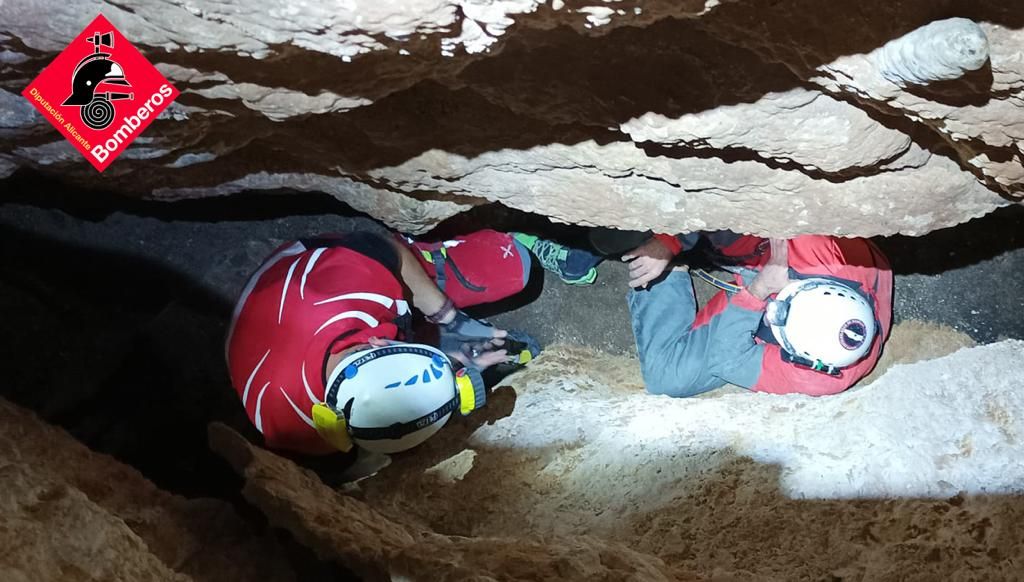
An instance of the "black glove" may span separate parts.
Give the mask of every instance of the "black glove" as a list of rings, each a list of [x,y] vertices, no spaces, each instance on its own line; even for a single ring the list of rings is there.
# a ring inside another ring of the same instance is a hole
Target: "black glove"
[[[471,318],[460,310],[456,310],[454,319],[447,323],[439,325],[440,331],[440,347],[443,352],[450,354],[460,353],[466,356],[466,360],[471,362],[481,353],[503,348],[499,345],[502,340],[494,338],[495,328],[489,323]]]
[[[494,326],[487,322],[474,319],[470,317],[460,310],[456,310],[455,315],[451,321],[444,324],[440,324],[440,328],[443,342],[446,338],[450,341],[468,342],[488,340],[492,339],[495,330]]]
[[[519,330],[509,329],[502,348],[508,350],[510,358],[510,363],[516,365],[523,365],[540,355],[542,348],[539,342],[529,334]]]

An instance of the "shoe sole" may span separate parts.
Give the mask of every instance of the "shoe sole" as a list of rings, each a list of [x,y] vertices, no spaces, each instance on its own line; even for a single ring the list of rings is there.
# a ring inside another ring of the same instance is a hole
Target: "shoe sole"
[[[587,274],[582,277],[576,279],[570,280],[560,277],[563,282],[570,285],[581,286],[592,284],[596,279],[597,275],[597,271],[596,267],[592,267]]]

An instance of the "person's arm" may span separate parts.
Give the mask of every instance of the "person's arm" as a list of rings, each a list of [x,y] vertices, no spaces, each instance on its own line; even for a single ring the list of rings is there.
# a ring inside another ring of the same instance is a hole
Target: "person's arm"
[[[412,304],[440,327],[442,349],[464,365],[483,369],[508,360],[508,352],[501,347],[508,332],[469,317],[454,306],[451,301],[428,275],[410,249],[397,239],[391,239],[400,259],[400,277],[412,294]]]
[[[665,270],[676,255],[693,247],[699,237],[698,232],[685,235],[654,234],[652,238],[645,243],[621,257],[623,261],[629,262],[629,285],[634,288],[646,287],[650,282],[658,278]]]
[[[430,316],[436,314],[446,306],[448,299],[426,272],[407,246],[397,239],[392,237],[391,242],[399,256],[400,266],[400,278],[412,294],[412,302],[414,306],[426,315]],[[446,324],[452,321],[456,314],[455,309],[450,309],[437,323]]]
[[[658,241],[674,255],[680,254],[686,247],[683,235],[675,235],[660,233],[653,234],[654,240]]]
[[[770,256],[758,274],[746,289],[755,298],[763,302],[770,296],[782,290],[789,282],[788,241],[784,239],[770,239]]]

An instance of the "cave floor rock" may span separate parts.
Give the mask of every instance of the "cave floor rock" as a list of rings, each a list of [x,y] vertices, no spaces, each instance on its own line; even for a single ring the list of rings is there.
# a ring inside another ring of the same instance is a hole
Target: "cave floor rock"
[[[699,580],[695,575],[673,578],[661,560],[629,549],[619,543],[586,536],[563,537],[530,535],[522,532],[506,537],[486,537],[446,536],[401,519],[393,520],[354,497],[337,492],[326,486],[312,473],[279,456],[254,446],[234,431],[220,423],[210,426],[210,445],[247,478],[244,493],[247,499],[266,513],[273,523],[292,532],[298,540],[314,550],[321,558],[338,560],[367,581],[543,580],[655,582],[673,580]]]
[[[249,444],[222,426],[211,429],[213,446],[247,477],[245,495],[275,522],[326,555],[355,565],[372,580],[389,573],[403,580],[673,579],[744,580],[1019,580],[1024,538],[1024,463],[1019,454],[1024,427],[1024,394],[1016,388],[1024,369],[1024,341],[1010,341],[964,349],[938,359],[894,366],[871,384],[832,398],[726,393],[707,398],[676,400],[642,394],[635,362],[582,348],[556,346],[496,390],[482,416],[458,419],[413,453],[398,456],[386,470],[351,487],[346,496],[331,491],[306,470]],[[955,340],[926,350],[955,349]],[[909,342],[918,330],[903,330]],[[589,561],[578,565],[569,555]]]

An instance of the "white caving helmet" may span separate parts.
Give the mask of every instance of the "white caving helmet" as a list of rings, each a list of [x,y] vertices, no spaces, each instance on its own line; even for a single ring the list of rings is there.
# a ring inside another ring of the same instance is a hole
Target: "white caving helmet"
[[[324,402],[313,407],[314,425],[323,438],[341,450],[349,450],[352,443],[369,451],[381,453],[394,453],[410,449],[422,443],[442,428],[456,409],[465,415],[484,405],[486,396],[482,379],[478,371],[466,367],[454,373],[450,360],[443,352],[429,345],[397,343],[392,345],[357,351],[344,358],[332,371],[327,383]]]
[[[827,278],[809,278],[791,282],[779,292],[776,298],[767,305],[766,318],[776,339],[785,352],[798,363],[834,375],[838,374],[838,370],[851,365],[863,358],[870,350],[877,328],[874,310],[868,299],[848,285]]]

